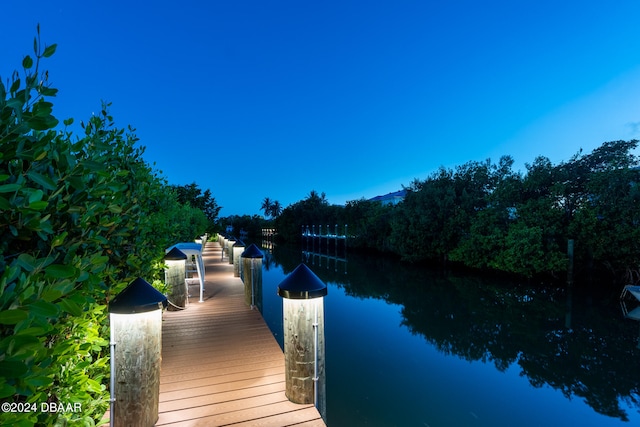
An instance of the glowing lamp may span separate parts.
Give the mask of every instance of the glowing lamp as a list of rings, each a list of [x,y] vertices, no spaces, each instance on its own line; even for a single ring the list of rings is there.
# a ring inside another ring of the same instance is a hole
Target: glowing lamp
[[[185,308],[188,304],[188,287],[185,279],[186,275],[185,273],[186,265],[187,255],[176,247],[173,247],[169,252],[165,254],[164,261],[167,267],[165,270],[165,283],[170,290],[169,300],[176,306],[180,308]]]
[[[227,237],[226,234],[222,233],[220,233],[219,236],[219,241],[221,248],[221,261],[222,259],[223,261],[226,248],[226,241]]]
[[[159,391],[162,327],[162,309],[167,306],[167,298],[143,279],[137,278],[109,303],[111,344],[111,425],[124,425],[153,426],[158,419]]]
[[[240,277],[242,264],[241,255],[245,249],[245,245],[242,240],[238,239],[232,246],[233,254],[234,277]]]
[[[233,264],[233,245],[234,245],[236,241],[235,237],[231,236],[229,236],[226,241],[226,247],[227,251],[228,261],[229,264]]]
[[[285,364],[286,396],[291,402],[305,404],[314,403],[322,415],[325,413],[325,367],[324,310],[323,297],[327,295],[327,287],[306,265],[301,264],[278,285],[277,292],[279,296],[283,297],[283,319]]]
[[[245,303],[253,308],[256,307],[256,301],[261,305],[262,285],[262,260],[265,256],[255,244],[250,244],[241,255],[243,266],[242,270],[245,294]]]

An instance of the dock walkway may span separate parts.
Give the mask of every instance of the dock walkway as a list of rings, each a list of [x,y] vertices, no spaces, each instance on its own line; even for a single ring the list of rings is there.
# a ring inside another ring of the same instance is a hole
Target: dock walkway
[[[158,426],[263,426],[282,427],[286,426],[313,427],[326,426],[315,406],[291,403],[285,396],[285,366],[283,353],[259,312],[251,309],[244,303],[244,288],[241,279],[233,276],[233,267],[227,260],[221,261],[221,247],[215,242],[208,242],[203,254],[206,273],[205,280],[204,302],[199,304],[197,286],[190,286],[190,305],[184,311],[168,311],[164,313]]]

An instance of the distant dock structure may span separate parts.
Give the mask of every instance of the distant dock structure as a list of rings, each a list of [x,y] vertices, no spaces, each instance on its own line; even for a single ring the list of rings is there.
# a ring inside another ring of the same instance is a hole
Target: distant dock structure
[[[343,264],[345,275],[347,262],[346,256],[347,248],[348,225],[346,223],[342,228],[342,234],[340,234],[338,224],[336,224],[332,232],[330,226],[314,225],[308,225],[302,226],[302,243],[303,261],[309,264],[315,265],[317,260],[320,266],[322,266],[322,259],[326,260],[327,269],[332,260],[336,271],[338,271],[338,263]]]
[[[278,232],[276,228],[262,228],[261,230],[262,244],[262,248],[269,251],[273,250],[275,237],[277,236]]]
[[[348,224],[344,224],[342,228],[342,234],[339,233],[339,227],[336,223],[333,232],[330,230],[330,226],[327,224],[323,231],[323,225],[310,225],[302,225],[302,239],[303,247],[306,251],[318,253],[324,253],[329,254],[330,249],[333,249],[335,253],[341,252],[346,256]]]
[[[261,230],[261,234],[263,238],[268,239],[272,239],[276,234],[277,236],[277,229],[275,228],[262,228]]]
[[[302,260],[305,264],[313,266],[317,266],[321,268],[326,267],[326,269],[331,269],[332,265],[334,271],[337,272],[341,269],[344,274],[347,274],[347,265],[348,261],[346,256],[333,255],[302,250]]]

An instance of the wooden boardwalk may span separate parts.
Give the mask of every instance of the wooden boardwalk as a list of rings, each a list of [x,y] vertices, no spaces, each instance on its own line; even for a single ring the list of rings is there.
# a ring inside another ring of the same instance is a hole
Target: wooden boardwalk
[[[221,261],[221,250],[217,242],[209,242],[203,253],[206,272],[204,302],[198,303],[198,286],[190,286],[190,305],[184,311],[168,311],[164,314],[158,426],[296,426],[305,427],[326,426],[314,405],[293,404],[285,397],[285,369],[283,353],[259,312],[251,309],[244,303],[244,286],[241,279],[233,276],[233,267],[227,260]]]

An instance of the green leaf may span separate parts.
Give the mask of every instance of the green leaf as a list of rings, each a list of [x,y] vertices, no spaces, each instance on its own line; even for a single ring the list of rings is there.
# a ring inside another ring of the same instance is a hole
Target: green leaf
[[[24,335],[41,336],[47,333],[47,329],[46,331],[43,327],[28,327],[30,328],[23,329],[17,332],[16,331],[16,335]]]
[[[47,277],[54,278],[68,278],[73,276],[76,271],[75,267],[69,265],[57,264],[52,264],[45,268],[45,273]]]
[[[48,202],[44,201],[40,201],[36,202],[30,203],[28,207],[33,210],[40,211],[46,209],[47,205],[48,207]]]
[[[120,206],[113,204],[111,205],[109,205],[108,208],[112,213],[118,214],[122,213],[122,209]]]
[[[48,57],[52,56],[55,52],[57,47],[57,44],[53,44],[51,45],[46,47],[43,54],[43,57]]]
[[[0,324],[9,324],[7,325],[15,324],[27,318],[27,314],[25,311],[18,309],[11,309],[0,312]]]
[[[68,176],[66,180],[74,189],[79,190],[84,190],[85,186],[85,182],[84,182],[82,177],[80,176]]]
[[[33,65],[33,59],[28,55],[26,56],[25,56],[23,60],[22,65],[24,69],[28,69],[32,67]]]
[[[87,381],[87,387],[88,391],[95,393],[100,393],[103,389],[104,388],[101,384],[94,380],[90,378]]]
[[[28,306],[30,314],[33,314],[44,317],[56,317],[59,313],[59,308],[54,304],[43,300],[39,300],[29,304]]]
[[[96,161],[88,160],[83,161],[83,166],[92,171],[97,172],[104,170],[105,168],[104,164]]]
[[[41,95],[46,96],[50,96],[52,97],[56,95],[58,91],[58,89],[52,88],[42,85],[38,86],[38,91]]]
[[[53,115],[49,115],[41,117],[39,116],[28,118],[28,125],[34,130],[46,130],[54,128],[59,122]]]
[[[14,192],[21,188],[21,185],[19,184],[14,183],[12,184],[8,184],[0,185],[0,193]]]
[[[2,197],[0,197],[0,210],[8,210],[12,207],[11,206],[9,202],[6,198]]]
[[[35,269],[36,265],[36,259],[32,256],[28,254],[24,253],[18,256],[17,260],[17,264],[21,267],[27,272],[31,272]]]
[[[65,230],[64,232],[58,235],[53,238],[51,246],[53,248],[62,245],[68,234],[67,230],[66,232]]]
[[[14,335],[8,338],[7,354],[12,355],[15,360],[26,360],[32,358],[35,350],[36,351],[42,350],[43,346],[38,337],[31,335]]]
[[[36,202],[41,201],[44,193],[43,192],[43,191],[38,189],[34,191],[29,194],[29,203],[33,203]]]
[[[51,288],[48,288],[43,290],[40,296],[41,299],[48,302],[51,302],[61,297],[63,293],[59,290]]]
[[[36,161],[40,161],[46,157],[48,153],[46,150],[44,150],[33,159]]]
[[[25,374],[28,370],[27,366],[22,362],[14,361],[8,361],[0,361],[0,377],[9,378],[16,378],[20,377]]]
[[[0,399],[3,399],[11,396],[15,394],[16,390],[15,387],[9,385],[4,382],[0,384]]]
[[[38,376],[34,377],[29,377],[25,379],[25,383],[30,386],[35,387],[45,387],[50,385],[53,383],[53,379],[49,377],[43,376]]]
[[[9,108],[14,110],[15,111],[19,114],[21,114],[22,108],[24,104],[24,103],[21,99],[17,98],[12,98],[8,100],[7,101],[5,105]],[[14,132],[18,132],[18,130],[14,129]]]
[[[21,83],[21,81],[18,77],[11,85],[10,87],[10,91],[11,93],[15,93],[19,88]],[[7,103],[7,105],[9,105],[9,101],[11,101],[10,99]],[[22,103],[20,100],[20,105],[22,105]]]
[[[55,190],[56,186],[55,182],[50,178],[40,174],[32,170],[27,173],[27,176],[33,181],[40,185],[46,189],[51,190]]]
[[[74,316],[79,316],[81,315],[83,311],[81,307],[78,304],[71,300],[67,298],[63,299],[57,303],[60,307],[63,310],[73,315]]]
[[[50,286],[46,289],[49,289],[57,293],[62,296],[67,294],[73,290],[74,286],[74,282],[71,280],[64,280],[60,282]]]
[[[5,283],[10,283],[14,281],[19,275],[21,270],[20,269],[17,265],[10,265],[5,271],[1,277],[0,275],[0,279],[5,280],[4,284]],[[3,292],[7,291],[5,289]]]
[[[32,113],[36,116],[44,118],[45,117],[50,116],[53,110],[53,104],[45,101],[41,98],[38,102],[33,105]]]

